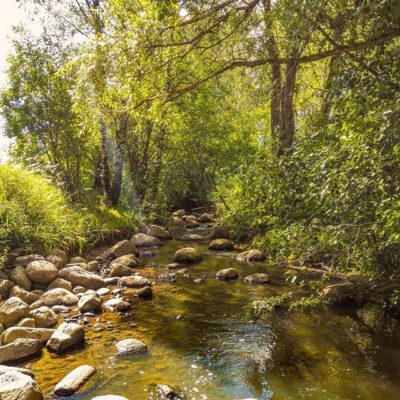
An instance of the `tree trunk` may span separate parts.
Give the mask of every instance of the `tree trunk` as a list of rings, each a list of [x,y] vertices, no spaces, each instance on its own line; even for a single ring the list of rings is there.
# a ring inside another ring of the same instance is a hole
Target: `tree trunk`
[[[106,126],[103,120],[100,121],[101,145],[101,181],[103,189],[104,194],[107,200],[109,199],[109,195],[111,190],[110,181],[110,176],[108,150],[108,141],[107,137]]]

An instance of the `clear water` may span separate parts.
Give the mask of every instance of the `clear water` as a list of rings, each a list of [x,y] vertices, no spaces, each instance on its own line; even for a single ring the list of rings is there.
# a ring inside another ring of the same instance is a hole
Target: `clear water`
[[[123,395],[132,400],[154,399],[154,384],[166,384],[179,389],[193,400],[209,399],[234,400],[246,398],[284,400],[310,399],[315,400],[377,399],[400,400],[400,342],[372,334],[345,310],[340,313],[301,313],[272,317],[268,323],[252,324],[246,321],[243,309],[250,301],[294,290],[286,284],[281,270],[265,264],[250,264],[237,262],[232,256],[209,254],[206,243],[190,243],[206,254],[202,262],[190,267],[190,279],[179,276],[177,282],[172,284],[159,282],[158,276],[166,271],[161,266],[171,263],[176,249],[187,246],[182,240],[172,240],[159,250],[156,257],[148,261],[153,266],[139,269],[141,274],[155,281],[153,300],[141,300],[128,291],[123,295],[130,298],[132,306],[131,316],[120,316],[108,312],[91,319],[87,332],[87,345],[70,353],[60,356],[45,351],[42,357],[29,363],[42,390],[49,396],[55,384],[66,374],[79,365],[89,364],[97,368],[97,373],[81,392],[72,397],[84,400],[106,394]],[[128,338],[137,338],[149,346],[149,354],[121,359],[116,357],[115,342]],[[268,272],[272,277],[271,285],[250,285],[243,283],[241,278],[256,272]],[[216,270],[233,266],[239,270],[240,280],[233,282],[220,282],[215,279]],[[201,284],[195,284],[192,280],[203,275],[206,280]]]

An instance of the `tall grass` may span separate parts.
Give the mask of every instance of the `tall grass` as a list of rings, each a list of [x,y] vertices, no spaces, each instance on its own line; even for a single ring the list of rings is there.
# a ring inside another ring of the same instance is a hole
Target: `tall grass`
[[[48,178],[13,164],[0,165],[0,251],[3,255],[7,250],[18,247],[30,247],[45,251],[49,251],[55,248],[62,248],[66,250],[75,249],[80,250],[86,246],[108,230],[122,226],[128,226],[132,224],[135,216],[122,213],[116,210],[110,210],[106,207],[93,204],[89,207],[73,205],[62,190],[53,184]]]

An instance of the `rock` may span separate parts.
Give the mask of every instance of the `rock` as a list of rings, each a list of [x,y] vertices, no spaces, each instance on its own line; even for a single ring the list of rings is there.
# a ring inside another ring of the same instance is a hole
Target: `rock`
[[[97,294],[101,296],[105,296],[109,294],[110,293],[110,289],[106,288],[101,288],[97,290]]]
[[[199,227],[201,225],[195,220],[190,218],[186,218],[184,224],[186,229],[191,229]]]
[[[53,251],[52,255],[54,255],[62,259],[62,260],[65,265],[68,261],[68,256],[66,252],[60,249],[56,249],[58,250]]]
[[[211,250],[216,250],[220,251],[225,250],[233,250],[234,248],[234,246],[232,242],[228,239],[215,239],[210,243],[209,248]]]
[[[95,374],[96,370],[91,366],[87,365],[83,365],[76,368],[68,374],[58,383],[54,389],[54,394],[57,396],[69,396],[77,391]]]
[[[265,256],[262,252],[256,249],[252,249],[240,253],[237,255],[237,259],[240,261],[261,261],[265,260],[266,257]]]
[[[29,327],[34,328],[36,327],[35,320],[32,318],[24,318],[16,325],[19,327]]]
[[[105,310],[113,312],[116,311],[122,311],[120,312],[126,311],[131,308],[131,307],[130,303],[120,298],[114,298],[105,302],[104,305]]]
[[[208,213],[204,213],[204,214],[197,218],[197,221],[201,223],[210,223],[215,221],[215,219],[213,215]]]
[[[138,276],[133,276],[123,277],[119,279],[119,285],[122,286],[134,288],[139,288],[147,286],[151,286],[151,282],[147,278],[140,276],[136,275]]]
[[[107,286],[117,285],[118,283],[119,278],[117,277],[107,277],[109,278],[105,278],[104,280]]]
[[[166,270],[170,271],[182,268],[182,265],[178,263],[172,263],[167,265],[166,264],[165,269],[168,269]]]
[[[15,261],[15,265],[24,266],[25,266],[31,262],[39,260],[43,260],[45,259],[42,255],[36,254],[29,254],[31,255],[26,255],[17,257]]]
[[[31,370],[27,368],[23,368],[11,366],[0,365],[0,374],[5,372],[12,371],[21,373],[31,377],[34,378],[34,374]],[[0,398],[1,400],[1,395]]]
[[[56,305],[69,305],[67,306],[73,305],[77,303],[79,299],[72,293],[65,289],[61,288],[52,289],[44,293],[41,298],[43,304],[50,307]]]
[[[71,282],[73,286],[82,286],[87,289],[91,289],[96,290],[100,288],[105,286],[104,280],[96,274],[89,272],[78,266],[70,266],[72,267],[67,267],[59,271],[59,277]]]
[[[41,341],[37,339],[18,339],[13,342],[3,346],[0,346],[0,363],[6,363],[20,361],[24,360],[36,355],[41,351],[42,345]]]
[[[228,229],[220,225],[215,225],[212,229],[210,233],[210,239],[216,239],[220,238],[229,239],[230,235]]]
[[[257,274],[250,275],[244,278],[244,282],[246,283],[257,284],[265,284],[270,282],[270,278],[268,274],[260,273],[255,273]]]
[[[33,293],[27,291],[23,289],[18,286],[14,286],[11,290],[10,293],[10,297],[17,297],[19,298],[29,305],[40,299],[41,298],[37,295]]]
[[[364,324],[376,332],[383,330],[385,323],[385,307],[383,304],[379,304],[370,301],[364,305],[361,309],[357,310],[357,314]]]
[[[156,238],[162,240],[168,240],[172,238],[171,234],[164,228],[160,226],[156,225],[150,225],[147,231],[147,233],[148,235]]]
[[[41,343],[46,343],[54,332],[54,330],[45,328],[27,327],[11,327],[6,330],[1,334],[0,339],[1,343],[4,345],[11,343],[18,339],[35,339],[40,340]]]
[[[87,260],[85,258],[78,256],[76,256],[72,258],[71,257],[70,264],[83,264],[87,263]]]
[[[156,256],[156,253],[150,250],[146,250],[148,251],[141,252],[140,255],[141,258],[151,258]]]
[[[197,219],[195,215],[185,215],[182,217],[185,222],[189,220],[196,221],[197,221]]]
[[[340,283],[331,285],[325,287],[322,291],[322,296],[326,298],[330,302],[334,304],[341,304],[350,303],[355,301],[356,289],[357,285],[353,283],[349,282]]]
[[[109,257],[117,258],[123,256],[131,254],[135,254],[137,250],[135,246],[131,241],[127,240],[122,240],[114,245],[114,246],[107,251],[106,256]]]
[[[48,285],[46,290],[48,291],[52,289],[54,289],[61,288],[69,291],[72,292],[73,288],[71,283],[68,281],[64,279],[60,278],[56,278]]]
[[[172,273],[170,272],[168,273],[159,275],[159,278],[161,282],[165,282],[172,283],[176,282],[177,278],[177,277],[176,273]]]
[[[50,255],[47,257],[47,261],[51,262],[57,269],[58,270],[62,269],[64,267],[65,263],[62,258],[56,255]]]
[[[3,279],[5,280],[0,280],[0,298],[5,299],[6,299],[9,297],[10,291],[14,286],[15,285],[12,281]]]
[[[29,315],[34,319],[36,328],[37,327],[45,328],[49,328],[52,327],[56,325],[58,321],[58,318],[56,314],[53,310],[46,306],[43,306],[31,311],[30,311]]]
[[[41,307],[44,306],[44,303],[41,299],[35,302],[30,305],[29,306],[29,310],[31,311]]]
[[[31,290],[32,284],[32,283],[26,274],[25,269],[23,266],[18,265],[11,270],[9,274],[9,277],[11,281],[20,287],[28,291]]]
[[[184,209],[181,209],[177,210],[170,215],[173,217],[175,217],[182,218],[186,213]]]
[[[90,261],[89,263],[85,264],[80,264],[81,267],[87,271],[95,273],[98,273],[100,269],[100,266],[98,261]]]
[[[24,369],[14,368],[9,368],[0,370],[0,400],[43,400],[43,395],[39,387],[32,377],[25,373],[19,372]]]
[[[95,311],[100,310],[101,310],[102,302],[102,298],[95,292],[86,292],[81,298],[78,303],[78,307],[79,309],[82,313]]]
[[[27,265],[25,270],[28,277],[32,282],[47,284],[54,280],[58,274],[58,270],[55,265],[50,262],[46,260],[37,260],[31,262]]]
[[[130,400],[125,397],[116,395],[104,395],[102,396],[97,396],[91,399],[92,400]]]
[[[81,293],[85,293],[86,291],[86,289],[84,287],[80,286],[76,286],[72,291],[72,293],[77,295],[77,294]]]
[[[204,240],[204,237],[198,234],[190,234],[189,236],[188,234],[187,240],[192,241],[200,241]]]
[[[0,323],[6,328],[10,327],[14,325],[22,319],[27,317],[29,313],[29,306],[24,301],[17,297],[11,297],[0,305]]]
[[[200,277],[201,278],[196,278],[193,282],[196,284],[200,284],[204,282],[204,278]]]
[[[156,384],[157,400],[174,400],[179,398],[175,392],[169,386],[161,384],[158,384],[157,386]]]
[[[69,312],[70,308],[66,306],[58,305],[54,306],[52,306],[51,309],[55,314],[67,314]]]
[[[146,345],[140,341],[135,339],[125,339],[125,340],[118,341],[116,345],[117,349],[117,355],[120,356],[124,356],[133,354],[144,353],[148,351],[148,349]]]
[[[218,271],[216,275],[217,279],[222,280],[234,280],[238,278],[238,273],[236,269],[232,268],[228,268]]]
[[[128,276],[132,275],[132,269],[123,265],[119,264],[113,264],[110,269],[109,275],[111,276],[109,277],[121,277]]]
[[[177,269],[176,274],[182,275],[186,275],[190,273],[190,270],[187,268],[182,268],[178,270]]]
[[[151,298],[153,295],[153,291],[151,287],[150,286],[146,286],[146,287],[140,289],[135,293],[141,298]]]
[[[198,250],[192,247],[188,247],[180,249],[175,253],[174,257],[174,261],[178,263],[191,263],[198,262],[202,260],[202,257]]]
[[[139,261],[135,255],[131,254],[132,255],[127,255],[116,258],[115,260],[110,263],[110,267],[117,264],[120,265],[122,265],[126,267],[133,268],[139,265]]]
[[[174,216],[171,216],[170,220],[169,221],[170,224],[175,226],[179,226],[183,224],[183,222],[182,218]]]
[[[5,330],[3,325],[0,323],[0,334],[4,332],[4,330]]]
[[[75,323],[69,323],[63,322],[57,329],[53,334],[47,343],[48,349],[54,352],[59,354],[67,350],[76,345],[83,343],[85,339],[85,332],[82,326]]]
[[[131,242],[137,247],[148,247],[161,246],[162,242],[157,238],[147,235],[143,233],[139,233],[132,236]]]

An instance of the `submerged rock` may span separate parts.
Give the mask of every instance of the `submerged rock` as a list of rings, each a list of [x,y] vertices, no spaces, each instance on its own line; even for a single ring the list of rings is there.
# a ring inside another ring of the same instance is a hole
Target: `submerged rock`
[[[178,397],[174,390],[167,385],[162,384],[158,384],[157,386],[156,384],[157,400],[173,400],[178,399]]]
[[[13,342],[3,346],[0,346],[0,363],[4,363],[13,362],[19,361],[27,359],[36,355],[40,352],[42,348],[42,344],[40,340],[36,339],[25,339],[17,339]]]
[[[240,253],[237,255],[237,259],[240,261],[261,261],[265,260],[266,257],[265,256],[262,252],[256,249],[252,249]]]
[[[220,251],[225,250],[233,250],[234,248],[234,246],[232,242],[228,239],[215,239],[210,243],[209,248],[211,250],[216,250]]]
[[[58,396],[69,396],[77,391],[95,374],[96,370],[91,366],[87,365],[83,365],[76,368],[68,374],[58,383],[54,389],[54,394]]]
[[[217,279],[222,280],[234,280],[238,278],[238,272],[236,269],[232,268],[227,268],[219,271],[218,271],[216,275]]]
[[[191,263],[198,262],[202,260],[202,256],[197,249],[196,249],[192,247],[187,247],[185,248],[180,249],[175,253],[174,257],[174,261],[177,263]]]
[[[117,355],[122,356],[130,355],[133,354],[144,353],[148,351],[148,347],[142,342],[136,339],[125,339],[125,340],[118,341],[116,345],[117,349]]]
[[[38,260],[29,263],[26,267],[26,273],[28,277],[32,282],[39,283],[48,284],[56,278],[58,274],[58,270],[54,264],[49,261],[45,260]]]
[[[131,242],[137,247],[146,247],[161,246],[162,242],[157,238],[143,233],[139,233],[132,236]]]
[[[265,284],[270,282],[270,278],[268,274],[261,273],[257,273],[252,275],[251,275],[244,278],[244,282],[246,283],[257,284]]]
[[[32,377],[26,373],[22,373],[23,369],[17,368],[6,368],[8,367],[0,369],[0,400],[43,400],[43,395],[39,387]]]
[[[141,298],[151,298],[153,295],[153,290],[150,286],[146,286],[146,287],[140,289],[135,293]]]
[[[57,353],[61,353],[85,341],[85,332],[82,326],[75,323],[69,323],[63,322],[57,329],[53,334],[47,343],[48,349],[52,351]]]

